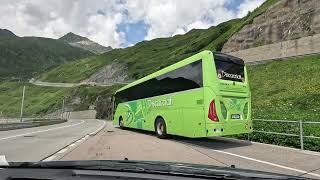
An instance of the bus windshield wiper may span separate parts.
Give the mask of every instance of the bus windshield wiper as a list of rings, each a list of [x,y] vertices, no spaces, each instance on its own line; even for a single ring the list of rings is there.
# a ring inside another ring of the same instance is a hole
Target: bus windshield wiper
[[[186,164],[177,163],[161,162],[139,161],[58,161],[56,162],[47,162],[25,163],[10,163],[9,168],[33,168],[56,169],[72,169],[83,170],[106,171],[119,171],[123,172],[144,173],[170,175],[193,177],[213,178],[230,179],[244,179],[248,178],[269,179],[304,179],[302,178],[289,176],[269,173],[256,171],[239,169],[227,167],[210,166],[206,165]]]

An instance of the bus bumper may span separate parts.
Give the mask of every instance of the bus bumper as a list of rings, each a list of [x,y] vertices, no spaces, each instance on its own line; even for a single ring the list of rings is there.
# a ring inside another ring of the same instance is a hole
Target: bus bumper
[[[251,121],[242,121],[244,122],[240,122],[234,123],[236,122],[228,123],[214,123],[206,124],[206,133],[207,137],[218,136],[234,135],[239,134],[251,133],[253,130]]]

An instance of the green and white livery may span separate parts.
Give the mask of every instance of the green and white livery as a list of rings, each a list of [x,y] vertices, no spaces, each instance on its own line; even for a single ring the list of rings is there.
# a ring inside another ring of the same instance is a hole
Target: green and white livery
[[[123,127],[141,129],[151,131],[155,131],[159,138],[164,138],[169,134],[195,138],[197,137],[220,136],[247,133],[252,132],[251,109],[251,96],[247,74],[246,66],[241,59],[218,52],[204,51],[156,72],[127,85],[116,92],[114,98],[114,111],[113,120],[114,124]]]

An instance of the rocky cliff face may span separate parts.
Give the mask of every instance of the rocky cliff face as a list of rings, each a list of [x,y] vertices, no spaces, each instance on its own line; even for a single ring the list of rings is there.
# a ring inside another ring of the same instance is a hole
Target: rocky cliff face
[[[308,36],[320,33],[320,0],[282,0],[277,3],[269,8],[266,12],[255,18],[252,23],[245,26],[238,32],[233,35],[224,45],[222,51],[225,52],[232,52],[264,45],[276,43],[289,40],[297,39]]]
[[[114,84],[124,82],[129,80],[127,73],[126,72],[127,70],[128,69],[118,64],[120,63],[116,62],[118,61],[114,61],[114,62],[108,65],[107,65],[92,75],[87,79],[81,82],[84,83],[91,83],[110,84]]]

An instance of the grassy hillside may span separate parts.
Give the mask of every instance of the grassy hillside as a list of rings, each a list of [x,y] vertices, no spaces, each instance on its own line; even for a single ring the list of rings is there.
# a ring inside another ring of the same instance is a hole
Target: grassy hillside
[[[1,34],[0,41],[0,80],[21,79],[30,78],[39,73],[67,62],[92,55],[89,51],[86,51],[79,48],[73,47],[66,43],[58,40],[50,39],[46,38],[28,37],[18,37],[11,34],[7,32]]]
[[[25,117],[37,117],[52,113],[56,111],[61,109],[62,105],[62,99],[65,98],[68,110],[87,110],[89,106],[97,103],[103,103],[110,95],[114,90],[120,87],[93,87],[83,86],[72,88],[67,88],[45,87],[36,86],[26,83],[26,84],[14,82],[7,82],[5,83],[0,83],[0,116],[7,117],[19,117],[20,113],[21,99],[23,86],[26,85],[26,96],[25,100],[24,113]]]
[[[144,76],[183,59],[196,53],[206,49],[209,50],[221,50],[224,44],[231,36],[245,25],[252,22],[253,18],[263,13],[264,11],[278,0],[267,0],[264,4],[242,19],[237,19],[222,23],[214,27],[202,30],[192,30],[184,35],[178,35],[168,38],[161,38],[148,41],[144,41],[137,44],[135,46],[123,49],[116,49],[101,55],[91,58],[85,59],[60,66],[44,74],[39,78],[43,81],[54,82],[78,82],[87,78],[101,68],[115,60],[124,66],[128,68],[128,74],[130,78],[135,79],[140,78]]]
[[[320,121],[320,82],[318,79],[320,76],[320,56],[311,56],[313,57],[295,58],[284,61],[276,61],[263,65],[249,66],[249,75],[252,94],[252,104],[253,118],[272,119],[302,120],[307,121]],[[288,146],[299,148],[300,144],[298,137],[290,137],[278,135],[269,135],[258,133],[253,133],[250,140],[272,144]],[[270,131],[282,133],[287,133],[299,135],[299,123],[275,123],[255,121],[254,124],[254,129],[262,131]],[[307,136],[316,136],[320,137],[319,125],[304,125],[304,134]],[[307,138],[304,140],[306,149],[317,151],[320,151],[320,140]]]
[[[320,75],[320,56],[310,56],[312,57],[294,58],[290,60],[282,61],[276,61],[263,65],[249,66],[249,75],[253,100],[253,117],[256,118],[273,119],[316,120],[320,121],[320,83],[319,79]]]

